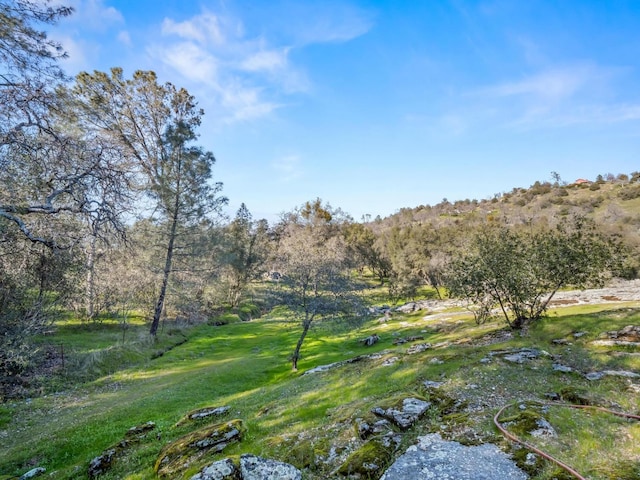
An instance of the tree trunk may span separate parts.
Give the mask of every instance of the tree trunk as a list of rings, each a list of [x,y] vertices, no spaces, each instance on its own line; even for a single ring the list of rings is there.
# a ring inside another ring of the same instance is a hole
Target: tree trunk
[[[97,237],[95,235],[91,235],[89,248],[87,253],[86,268],[87,270],[85,296],[86,295],[85,301],[86,315],[87,319],[92,320],[95,315],[95,280],[94,276],[95,268],[95,258]]]
[[[306,320],[303,323],[303,330],[301,335],[298,341],[295,349],[293,354],[291,358],[292,360],[292,369],[294,372],[297,371],[297,367],[298,361],[300,357],[300,353],[301,347],[311,325],[313,317],[304,319]]]
[[[159,295],[154,312],[153,320],[151,325],[150,334],[154,336],[156,335],[164,305],[169,276],[171,271],[172,260],[177,227],[178,219],[177,205],[173,215],[169,239],[166,256],[165,267],[163,273],[163,278]]]

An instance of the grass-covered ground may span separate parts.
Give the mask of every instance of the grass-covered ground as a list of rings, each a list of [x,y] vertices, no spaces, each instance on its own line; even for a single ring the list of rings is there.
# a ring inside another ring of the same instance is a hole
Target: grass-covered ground
[[[446,437],[468,443],[491,441],[510,449],[491,422],[494,414],[505,404],[519,402],[503,416],[517,416],[523,401],[548,401],[548,394],[561,393],[636,414],[640,412],[640,380],[609,376],[597,381],[587,381],[581,373],[606,370],[640,371],[640,350],[632,347],[604,347],[591,344],[601,333],[640,323],[640,304],[568,307],[556,311],[524,332],[510,332],[500,323],[478,326],[467,316],[424,320],[425,312],[393,316],[386,324],[373,319],[355,327],[318,323],[304,342],[299,373],[291,372],[288,360],[299,334],[298,324],[275,316],[220,326],[201,325],[182,329],[166,326],[155,343],[148,339],[142,320],[131,318],[123,339],[122,325],[113,320],[89,325],[69,320],[58,325],[54,333],[41,339],[43,344],[64,346],[65,362],[53,365],[43,383],[42,395],[0,405],[0,479],[15,477],[38,465],[47,468],[47,479],[85,479],[89,461],[120,440],[129,428],[153,420],[156,430],[114,462],[112,471],[100,478],[138,480],[156,478],[152,467],[162,446],[195,428],[191,425],[174,426],[188,411],[205,406],[231,406],[224,419],[241,418],[247,430],[242,441],[207,461],[248,452],[292,463],[303,469],[306,479],[328,478],[349,450],[357,446],[352,421],[391,397],[409,394],[425,396],[435,395],[421,386],[424,380],[444,381],[439,393],[466,405],[453,413],[434,411],[404,437],[407,446],[419,435],[436,430]],[[550,407],[546,413],[558,436],[527,439],[594,480],[640,478],[640,423],[605,414]],[[530,346],[546,353],[524,364],[507,363],[490,352]],[[302,375],[306,369],[378,351],[382,357],[355,363],[322,373]],[[559,478],[553,466],[541,463],[531,470],[534,479]],[[424,341],[433,345],[423,353],[406,355],[408,347]],[[372,347],[364,347],[360,340],[376,332],[381,340]],[[394,339],[419,335],[425,339],[394,346]],[[554,372],[554,362],[574,368],[574,373]],[[393,356],[398,360],[387,367],[381,364]],[[196,465],[183,476],[187,479],[198,470]],[[558,339],[566,339],[568,344],[553,343]]]

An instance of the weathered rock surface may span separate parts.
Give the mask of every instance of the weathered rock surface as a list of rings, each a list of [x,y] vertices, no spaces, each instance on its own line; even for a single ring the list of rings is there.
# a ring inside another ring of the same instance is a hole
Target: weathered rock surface
[[[590,372],[585,375],[585,378],[592,381],[601,379],[606,376],[615,376],[635,379],[640,378],[640,374],[635,372],[620,370],[622,371],[607,370],[599,372]]]
[[[302,476],[300,470],[289,464],[269,459],[265,459],[254,455],[245,454],[241,456],[240,463],[241,476],[242,480],[301,480]]]
[[[107,472],[111,467],[116,454],[116,449],[112,448],[106,450],[100,455],[92,459],[89,465],[88,470],[88,475],[91,479],[103,474]]]
[[[555,362],[552,366],[552,370],[557,371],[563,373],[569,373],[573,371],[574,370],[570,367],[562,364],[556,363]]]
[[[194,410],[185,415],[181,420],[177,422],[176,426],[179,426],[191,421],[196,421],[209,418],[223,415],[230,410],[230,406],[219,406],[217,407],[205,407],[200,409]]]
[[[527,361],[538,358],[540,355],[540,351],[536,349],[523,348],[518,351],[506,354],[502,358],[508,362],[517,363],[521,364]]]
[[[238,466],[229,458],[215,462],[202,469],[199,473],[191,477],[190,480],[301,480],[301,473],[298,469],[291,465],[283,462],[272,460],[249,454],[243,454],[240,458],[240,465]]]
[[[190,480],[241,480],[239,468],[234,464],[232,460],[227,458],[223,460],[217,461],[209,465],[203,469],[197,474],[191,477]]]
[[[423,416],[431,405],[430,402],[418,398],[410,397],[403,399],[399,404],[387,408],[377,407],[372,410],[372,413],[388,420],[403,430],[409,429],[416,423],[419,418]]]
[[[208,452],[221,452],[230,444],[240,441],[243,429],[241,420],[237,419],[231,421],[202,428],[180,438],[164,447],[160,453],[154,467],[155,471],[159,476],[173,478],[176,472],[182,471],[192,462]]]
[[[421,353],[431,348],[433,346],[429,343],[419,343],[421,344],[417,344],[413,345],[407,349],[406,353],[409,355],[420,353]]]
[[[45,473],[46,469],[43,467],[37,467],[30,470],[21,476],[20,475],[19,480],[28,480],[39,476]]]
[[[359,448],[353,452],[348,457],[335,473],[352,478],[378,478],[383,470],[393,457],[393,455],[398,449],[402,439],[401,435],[393,432],[389,432],[384,435],[371,438]]]
[[[378,342],[381,338],[376,334],[374,334],[369,336],[362,340],[360,341],[366,346],[371,346]]]
[[[629,325],[617,331],[612,331],[606,332],[600,335],[600,339],[593,341],[591,344],[603,346],[623,346],[640,347],[640,326]]]
[[[126,432],[124,439],[118,443],[104,450],[102,454],[92,459],[89,465],[87,473],[90,479],[92,479],[107,472],[111,467],[113,462],[120,453],[124,451],[133,444],[137,443],[141,440],[151,431],[156,427],[155,423],[151,421],[131,428]]]
[[[455,442],[443,440],[439,434],[430,434],[418,439],[418,444],[410,447],[404,454],[400,456],[379,480],[525,480],[529,477],[516,466],[510,458],[496,446],[492,444],[487,444],[467,447]]]
[[[368,421],[362,418],[356,418],[354,421],[355,428],[357,433],[360,438],[364,440],[373,435],[376,435],[392,431],[392,426],[390,422],[384,418],[376,421]]]
[[[305,371],[302,375],[306,375],[311,374],[324,372],[332,369],[359,362],[366,360],[374,360],[379,359],[386,355],[390,353],[390,351],[386,350],[381,352],[370,354],[357,356],[352,358],[330,364],[322,365]]]

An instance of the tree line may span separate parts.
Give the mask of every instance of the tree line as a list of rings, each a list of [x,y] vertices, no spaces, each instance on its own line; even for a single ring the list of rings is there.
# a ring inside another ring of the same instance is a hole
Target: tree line
[[[49,40],[42,29],[73,13],[69,7],[32,0],[0,0],[0,313],[0,378],[15,378],[30,362],[32,336],[48,328],[59,315],[70,311],[89,322],[135,310],[146,315],[150,334],[156,336],[164,317],[194,322],[206,320],[225,310],[236,310],[249,299],[262,310],[283,304],[301,323],[301,333],[290,360],[296,369],[304,340],[313,323],[325,318],[361,318],[365,313],[362,291],[379,285],[386,288],[390,301],[415,298],[429,285],[435,296],[457,295],[467,300],[479,322],[499,311],[514,328],[542,316],[554,292],[569,285],[581,287],[601,283],[607,274],[635,275],[619,261],[625,243],[583,218],[555,225],[534,221],[517,225],[485,215],[473,222],[417,222],[382,225],[381,221],[355,222],[348,214],[316,198],[286,212],[276,224],[254,219],[244,203],[233,218],[227,220],[221,210],[228,201],[222,194],[222,183],[214,179],[215,156],[197,143],[203,112],[192,95],[170,83],[160,83],[152,71],[137,71],[128,79],[119,67],[107,72],[80,73],[75,79],[66,78],[56,61],[65,55],[62,46]],[[252,296],[258,291],[267,294],[260,301]]]

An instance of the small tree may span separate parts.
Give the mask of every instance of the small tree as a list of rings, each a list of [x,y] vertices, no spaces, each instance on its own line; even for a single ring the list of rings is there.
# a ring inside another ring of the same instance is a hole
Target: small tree
[[[301,348],[313,322],[326,318],[333,318],[351,316],[357,313],[360,303],[356,293],[357,286],[350,274],[346,245],[341,235],[331,235],[330,217],[325,215],[323,220],[316,217],[312,223],[302,224],[292,222],[286,226],[279,243],[276,264],[283,275],[284,288],[279,291],[281,302],[290,308],[302,322],[302,331],[291,357],[292,369],[297,371]]]
[[[582,219],[576,219],[571,228],[560,225],[554,229],[545,228],[536,232],[517,231],[503,226],[484,231],[476,236],[468,253],[452,262],[447,282],[451,295],[464,298],[472,305],[478,323],[485,321],[497,309],[512,328],[521,328],[526,322],[538,319],[545,313],[552,298],[559,289],[569,286],[580,288],[601,285],[611,270],[615,256],[613,244],[598,232],[592,224],[588,224]]]
[[[268,223],[264,220],[255,222],[245,204],[243,203],[237,213],[235,219],[225,228],[222,276],[226,286],[227,300],[232,307],[237,306],[243,293],[251,281],[259,277],[261,273],[268,254]]]

